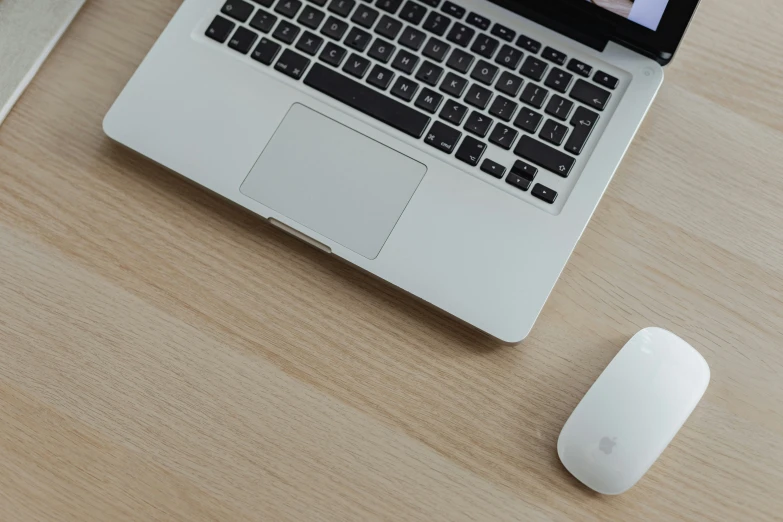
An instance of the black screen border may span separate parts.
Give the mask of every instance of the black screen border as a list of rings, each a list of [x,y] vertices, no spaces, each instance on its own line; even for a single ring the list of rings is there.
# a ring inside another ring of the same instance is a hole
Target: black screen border
[[[688,27],[700,0],[670,0],[656,31],[652,30],[584,0],[489,0],[495,3],[560,31],[567,27],[577,35],[584,35],[585,39],[595,42],[615,41],[650,57],[665,65],[671,60]]]

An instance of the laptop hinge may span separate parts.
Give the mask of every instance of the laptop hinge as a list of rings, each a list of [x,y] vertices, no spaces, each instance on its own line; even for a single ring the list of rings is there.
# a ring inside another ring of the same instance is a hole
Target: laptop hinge
[[[584,12],[572,12],[568,10],[559,9],[556,2],[535,2],[535,8],[529,7],[525,3],[518,0],[491,0],[492,2],[518,13],[531,20],[596,50],[603,52],[609,42],[609,35],[613,34],[613,27],[601,19]]]

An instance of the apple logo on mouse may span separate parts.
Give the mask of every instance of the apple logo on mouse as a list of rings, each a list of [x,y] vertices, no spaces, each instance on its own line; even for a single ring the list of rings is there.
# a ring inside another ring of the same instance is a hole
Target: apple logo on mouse
[[[607,455],[612,453],[613,449],[616,444],[616,437],[610,439],[610,438],[605,436],[600,440],[599,445],[599,450]]]

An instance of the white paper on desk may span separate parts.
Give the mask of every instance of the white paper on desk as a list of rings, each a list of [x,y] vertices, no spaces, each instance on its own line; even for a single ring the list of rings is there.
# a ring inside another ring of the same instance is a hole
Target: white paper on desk
[[[86,0],[0,0],[0,124],[1,124],[69,25]]]

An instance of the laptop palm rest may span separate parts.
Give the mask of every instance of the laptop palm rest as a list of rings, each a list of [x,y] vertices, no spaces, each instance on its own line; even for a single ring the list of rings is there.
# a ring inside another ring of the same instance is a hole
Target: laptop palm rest
[[[296,103],[291,108],[239,189],[243,194],[304,226],[369,259],[376,258],[426,172],[426,166],[384,145],[302,105]]]

